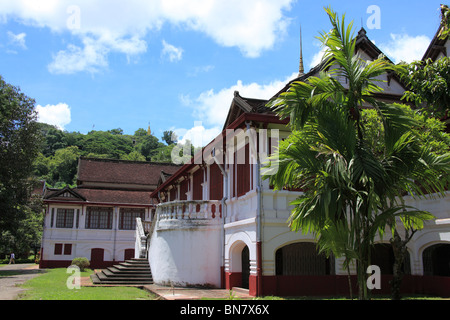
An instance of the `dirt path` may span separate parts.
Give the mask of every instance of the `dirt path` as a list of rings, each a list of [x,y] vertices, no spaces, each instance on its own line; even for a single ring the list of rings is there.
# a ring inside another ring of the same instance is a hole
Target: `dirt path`
[[[13,264],[0,267],[0,274],[3,276],[0,276],[0,300],[16,300],[19,294],[25,291],[25,289],[21,288],[20,285],[46,271],[44,270],[40,270],[36,264]]]

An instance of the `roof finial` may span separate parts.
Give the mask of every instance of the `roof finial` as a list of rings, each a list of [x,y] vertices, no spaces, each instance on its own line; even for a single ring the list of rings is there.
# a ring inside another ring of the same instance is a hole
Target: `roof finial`
[[[304,74],[304,65],[303,60],[302,43],[302,30],[300,25],[300,59],[299,72],[299,76],[305,75]]]

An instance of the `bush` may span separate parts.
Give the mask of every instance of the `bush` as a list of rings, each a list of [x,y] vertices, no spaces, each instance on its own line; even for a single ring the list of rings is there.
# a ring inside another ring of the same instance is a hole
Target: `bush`
[[[80,271],[84,271],[85,269],[85,268],[89,267],[90,263],[88,259],[84,257],[81,257],[73,259],[72,264],[73,265],[78,266],[80,269]]]

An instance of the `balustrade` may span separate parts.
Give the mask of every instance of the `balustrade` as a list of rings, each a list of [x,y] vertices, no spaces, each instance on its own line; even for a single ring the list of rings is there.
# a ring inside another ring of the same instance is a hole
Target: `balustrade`
[[[209,220],[222,218],[222,206],[221,201],[212,200],[204,201],[206,200],[198,201],[190,200],[192,201],[176,201],[165,203],[158,205],[157,213],[159,220],[193,220],[204,219]]]

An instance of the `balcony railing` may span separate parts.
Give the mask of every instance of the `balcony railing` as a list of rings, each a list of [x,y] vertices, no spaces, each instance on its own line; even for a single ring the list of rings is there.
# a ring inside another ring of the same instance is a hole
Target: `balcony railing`
[[[222,217],[222,206],[221,201],[211,200],[193,200],[189,201],[176,201],[165,203],[159,204],[157,208],[158,220],[197,220],[204,219],[208,220],[221,219]]]

